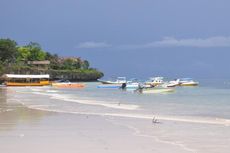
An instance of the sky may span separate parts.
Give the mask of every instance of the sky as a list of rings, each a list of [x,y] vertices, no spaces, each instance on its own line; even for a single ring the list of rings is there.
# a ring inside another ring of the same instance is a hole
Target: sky
[[[24,45],[30,42],[38,42],[44,50],[64,56],[76,56],[90,61],[91,66],[103,71],[106,77],[117,76],[121,76],[145,78],[153,76],[165,76],[170,78],[183,77],[206,78],[226,78],[230,77],[229,65],[230,51],[230,0],[19,0],[0,0],[0,38],[11,38],[18,42],[19,45]]]

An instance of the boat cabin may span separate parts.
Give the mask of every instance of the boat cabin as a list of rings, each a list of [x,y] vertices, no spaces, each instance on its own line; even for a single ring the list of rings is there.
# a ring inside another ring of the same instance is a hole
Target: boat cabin
[[[49,80],[50,76],[48,74],[42,75],[29,75],[13,74],[6,74],[4,75],[3,76],[3,77],[5,81],[5,85],[8,86],[41,86],[48,85],[50,84]]]

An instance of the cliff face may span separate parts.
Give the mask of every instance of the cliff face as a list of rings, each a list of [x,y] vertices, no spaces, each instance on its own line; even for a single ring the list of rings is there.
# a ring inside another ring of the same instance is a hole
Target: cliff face
[[[72,81],[95,81],[100,78],[103,77],[103,73],[95,69],[86,69],[68,70],[58,70],[48,69],[44,69],[33,67],[17,67],[13,66],[15,67],[10,67],[4,68],[2,72],[0,73],[5,74],[9,73],[12,74],[49,74],[52,81],[53,80],[60,79],[64,79]]]
[[[51,78],[54,79],[66,79],[72,81],[95,81],[100,78],[103,77],[103,73],[96,70],[92,70],[94,69],[90,70],[73,70],[75,71],[67,70],[50,70],[49,69],[48,74],[50,74]]]

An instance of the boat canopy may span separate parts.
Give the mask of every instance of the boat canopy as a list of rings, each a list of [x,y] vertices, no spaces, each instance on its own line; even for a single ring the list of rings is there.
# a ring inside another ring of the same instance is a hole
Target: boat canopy
[[[31,79],[35,78],[39,79],[40,78],[49,78],[50,77],[49,74],[41,75],[28,75],[14,74],[5,74],[4,73],[3,78],[31,78]]]
[[[152,77],[148,79],[153,80],[159,81],[157,80],[163,80],[165,78],[163,77]]]
[[[126,80],[126,77],[117,77],[117,80]]]

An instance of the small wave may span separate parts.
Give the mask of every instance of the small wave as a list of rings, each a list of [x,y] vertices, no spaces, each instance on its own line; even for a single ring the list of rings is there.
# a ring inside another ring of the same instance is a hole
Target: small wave
[[[1,109],[0,112],[1,113],[13,111],[16,109]]]
[[[129,110],[136,110],[140,107],[138,105],[124,104],[120,104],[119,102],[115,103],[106,103],[106,101],[89,100],[77,99],[77,97],[67,95],[63,95],[52,93],[51,93],[32,92],[32,93],[42,95],[50,96],[50,98],[64,101],[73,102],[81,104],[91,105],[102,106],[110,108],[120,109]],[[160,121],[167,121],[182,122],[187,123],[206,124],[219,125],[230,126],[230,119],[220,118],[215,118],[197,117],[193,117],[169,116],[156,116],[156,118]],[[102,113],[98,113],[78,112],[70,112],[62,110],[57,110],[57,112],[68,113],[80,114],[91,115],[110,116],[119,117],[124,117],[142,119],[150,119],[152,120],[154,116],[150,114],[149,115],[139,114],[130,114]],[[56,111],[56,110],[41,108],[35,106],[35,107],[32,108],[39,109],[43,109],[46,111]]]
[[[46,90],[47,93],[58,93],[58,91],[56,90]]]
[[[58,95],[53,95],[52,98],[55,99],[62,100],[70,102],[74,102],[82,104],[91,105],[103,106],[105,107],[117,109],[133,110],[135,110],[139,108],[139,106],[138,105],[124,104],[119,103],[121,102],[113,103],[107,103],[103,101],[91,100],[84,100],[80,99],[76,100],[72,99],[75,97],[70,97]]]
[[[136,110],[140,107],[138,105],[126,104],[121,104],[120,102],[108,103],[104,101],[90,100],[85,100],[78,98],[80,99],[74,100],[76,99],[73,99],[77,97],[66,96],[68,95],[51,94],[47,93],[33,92],[34,94],[38,94],[42,95],[51,96],[52,99],[62,100],[64,101],[73,102],[81,104],[90,105],[101,106],[111,108],[117,109],[132,110]]]
[[[188,123],[201,124],[219,125],[224,126],[230,126],[230,121],[229,119],[219,118],[194,118],[190,117],[184,118],[186,117],[168,116],[158,116],[139,114],[134,114],[110,113],[103,113],[85,112],[66,111],[64,110],[53,109],[42,107],[34,107],[33,105],[32,109],[36,109],[46,111],[60,113],[75,114],[84,115],[88,115],[105,116],[120,117],[125,118],[144,119],[152,120],[152,119],[156,117],[160,122],[165,121],[171,121]]]
[[[31,89],[32,91],[38,93],[38,92],[47,93],[58,93],[58,91],[57,90],[53,90],[47,89],[46,90],[42,89]]]
[[[30,89],[33,91],[38,91],[36,92],[43,91],[42,89],[34,88]]]

